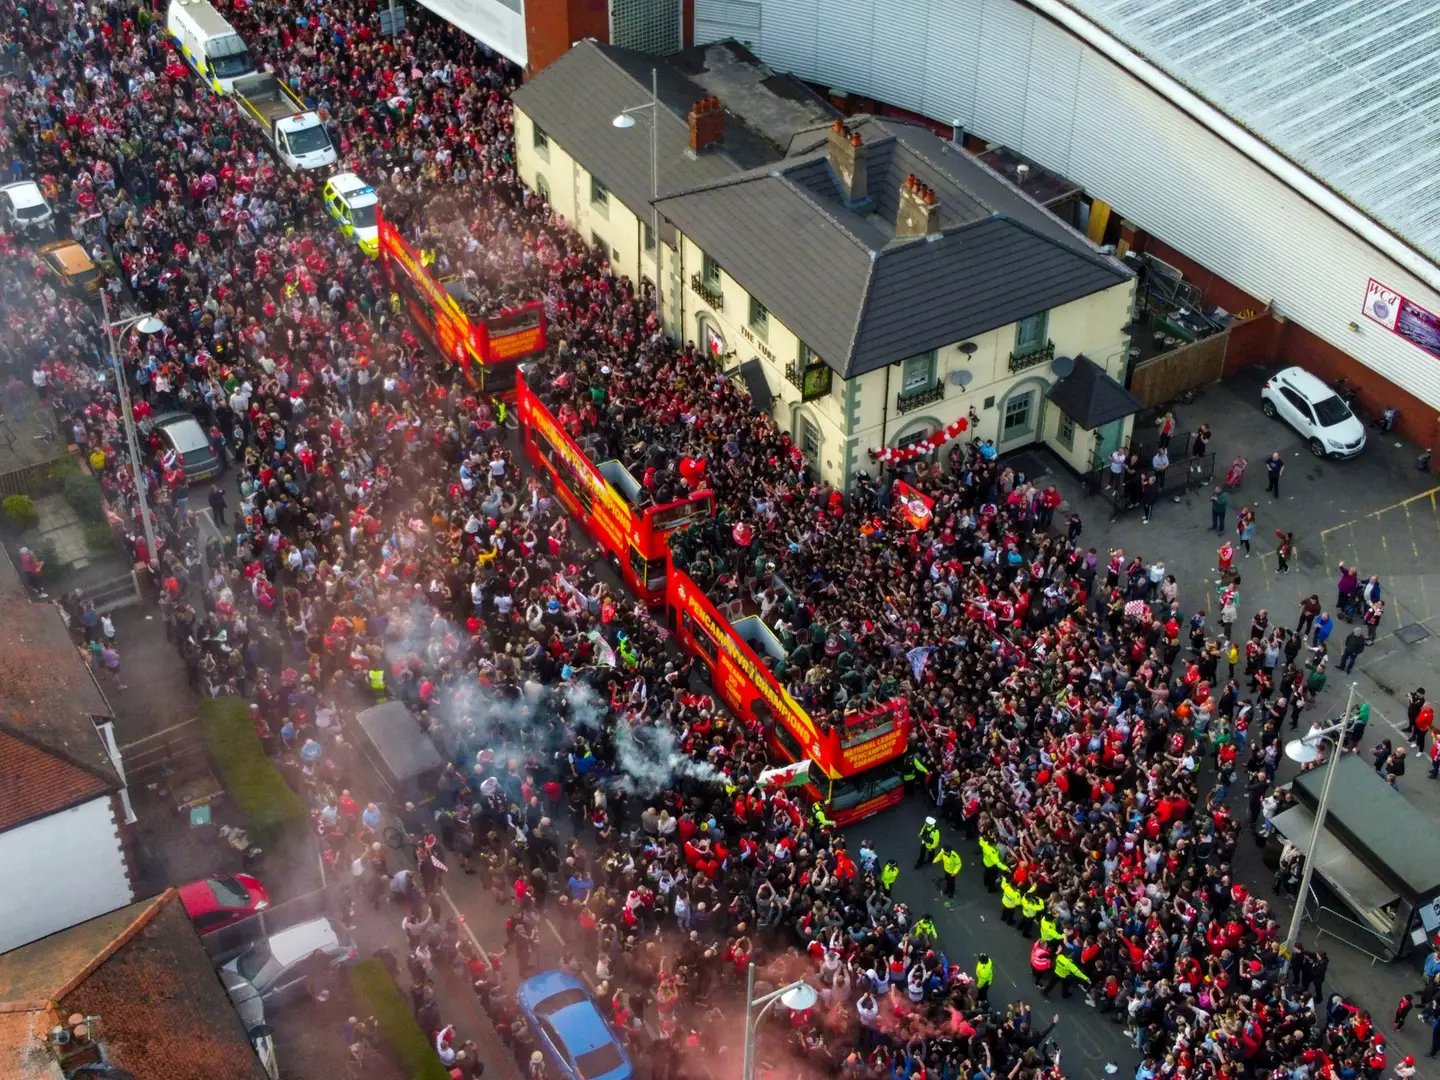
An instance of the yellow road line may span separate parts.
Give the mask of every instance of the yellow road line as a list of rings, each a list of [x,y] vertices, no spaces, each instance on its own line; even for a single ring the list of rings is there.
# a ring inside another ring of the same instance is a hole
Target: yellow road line
[[[1423,492],[1383,507],[1321,531],[1320,536],[1324,537],[1331,533],[1360,521],[1375,518],[1389,511],[1406,506],[1423,498],[1429,498],[1434,506],[1436,493],[1440,491],[1440,485]]]

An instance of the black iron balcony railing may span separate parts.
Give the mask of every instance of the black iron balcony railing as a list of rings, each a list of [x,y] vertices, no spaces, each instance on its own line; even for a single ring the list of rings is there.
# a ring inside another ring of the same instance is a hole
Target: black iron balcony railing
[[[938,378],[932,387],[907,394],[903,392],[897,395],[896,408],[897,415],[902,415],[913,410],[935,403],[943,399],[944,395],[944,383]]]
[[[1009,358],[1009,370],[1014,373],[1053,361],[1055,354],[1055,346],[1053,342],[1047,341],[1043,346],[1033,351],[1023,354],[1012,353]]]
[[[699,272],[691,276],[691,286],[693,291],[713,309],[718,311],[723,309],[723,294],[717,284],[712,284],[706,281]]]

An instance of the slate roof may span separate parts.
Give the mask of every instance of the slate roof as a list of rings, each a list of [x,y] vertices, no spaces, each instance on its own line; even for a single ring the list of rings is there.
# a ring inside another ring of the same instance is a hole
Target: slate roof
[[[1127,281],[1133,274],[967,153],[916,125],[867,117],[847,127],[860,133],[867,156],[869,207],[847,207],[825,149],[828,131],[821,127],[796,135],[786,160],[657,200],[662,213],[843,377],[849,378],[1000,327]],[[901,190],[909,173],[936,191],[941,229],[935,236],[897,238],[894,225]]]
[[[52,1076],[44,1033],[73,1013],[99,1017],[99,1039],[112,1066],[148,1080],[267,1080],[209,957],[172,888],[160,896],[119,909],[0,956],[0,1080],[39,1080]]]
[[[774,74],[741,46],[732,42],[702,46],[666,57],[657,57],[588,40],[582,41],[512,94],[512,102],[634,213],[644,216],[651,200],[650,108],[632,113],[636,125],[621,131],[610,122],[624,110],[650,101],[652,68],[656,70],[661,109],[658,136],[658,191],[665,194],[696,187],[781,158],[793,131],[823,123],[838,113],[792,77]],[[718,95],[727,110],[725,140],[697,154],[690,154],[687,115],[697,100]],[[753,127],[742,121],[737,109],[753,119]]]
[[[1047,399],[1058,407],[1083,429],[1093,430],[1113,421],[1132,415],[1144,408],[1143,404],[1101,367],[1082,354],[1075,358],[1075,367],[1070,375],[1053,383],[1046,394]]]
[[[19,577],[8,557],[0,556],[0,593],[5,599],[0,621],[0,830],[122,787],[91,717],[110,717],[111,711],[54,604],[27,602],[23,589],[13,591]]]

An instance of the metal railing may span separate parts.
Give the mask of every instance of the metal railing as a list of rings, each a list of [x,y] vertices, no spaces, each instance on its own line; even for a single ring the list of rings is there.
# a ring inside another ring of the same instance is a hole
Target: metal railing
[[[933,386],[924,390],[908,393],[901,392],[897,394],[896,405],[896,413],[900,415],[942,400],[944,396],[944,384],[942,380],[937,379]]]
[[[1043,346],[1031,352],[1021,354],[1011,353],[1009,359],[1009,369],[1012,373],[1032,368],[1053,361],[1055,354],[1055,344],[1051,341],[1047,341]]]
[[[723,309],[723,294],[717,284],[713,285],[698,272],[691,275],[690,283],[692,290],[712,308],[718,311]]]

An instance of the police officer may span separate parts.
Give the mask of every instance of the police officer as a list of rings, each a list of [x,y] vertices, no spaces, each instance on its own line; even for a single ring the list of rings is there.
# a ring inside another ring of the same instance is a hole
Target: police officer
[[[941,863],[945,877],[944,886],[944,892],[947,897],[954,897],[956,879],[962,867],[962,858],[952,845],[942,848],[932,861]]]
[[[1053,986],[1053,954],[1049,943],[1044,940],[1037,940],[1032,946],[1030,954],[1030,964],[1035,985],[1044,993],[1048,993],[1048,987]]]
[[[812,820],[814,825],[820,829],[833,828],[836,822],[826,816],[823,805],[819,800],[812,803]]]
[[[978,840],[982,855],[983,869],[983,879],[987,892],[992,893],[997,892],[997,882],[999,874],[1003,871],[1008,872],[1010,868],[1004,864],[1000,857],[999,849],[982,835]]]
[[[994,966],[987,954],[981,953],[978,957],[975,973],[975,982],[979,1003],[982,1008],[988,1007],[988,995],[994,979]]]
[[[1028,940],[1034,932],[1037,918],[1044,909],[1044,902],[1039,896],[1033,883],[1021,896],[1021,932]]]
[[[928,786],[930,781],[930,770],[919,752],[912,755],[912,761],[916,776],[915,777],[918,781],[922,789],[928,790]]]
[[[893,885],[898,878],[900,872],[897,864],[893,859],[887,861],[881,870],[880,879],[881,886],[886,895],[890,894]]]
[[[1015,926],[1016,913],[1021,903],[1021,893],[1013,884],[1008,876],[1000,878],[1000,883],[1002,894],[1002,904],[1004,909],[1001,920],[1010,925]]]
[[[378,701],[385,695],[386,685],[385,672],[383,668],[371,668],[368,673],[369,686]]]
[[[1063,941],[1064,935],[1048,913],[1040,919],[1040,932],[1041,940],[1047,942],[1058,942]]]
[[[912,938],[921,943],[927,948],[938,940],[938,931],[929,913],[925,913],[913,926],[911,932]]]
[[[1071,985],[1077,980],[1089,983],[1090,979],[1074,962],[1062,947],[1056,951],[1054,962],[1054,972],[1062,987],[1062,997],[1067,999],[1070,995]]]
[[[934,861],[940,846],[940,836],[935,817],[927,817],[919,833],[920,843],[920,850],[914,867],[918,869],[926,864]]]

